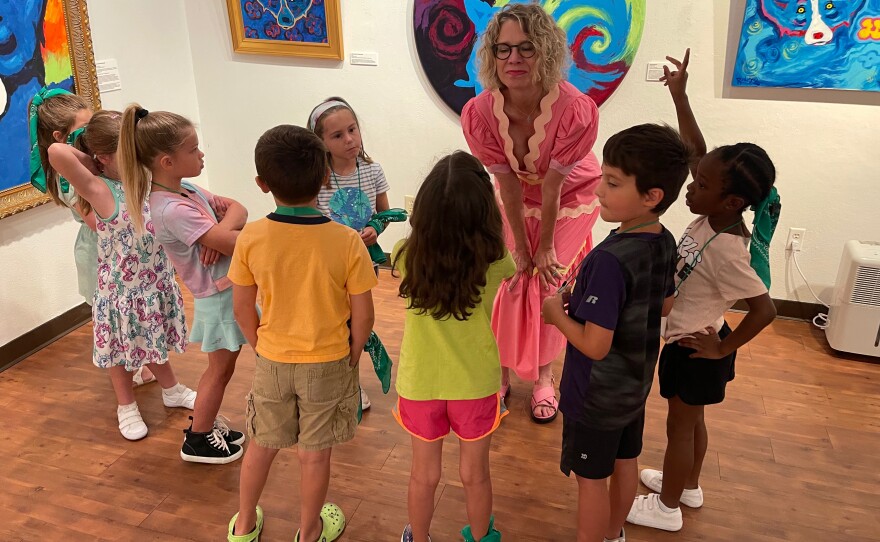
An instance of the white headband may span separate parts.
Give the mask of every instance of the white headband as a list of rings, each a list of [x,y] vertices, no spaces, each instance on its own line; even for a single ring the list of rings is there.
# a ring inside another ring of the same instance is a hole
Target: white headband
[[[316,107],[311,114],[309,120],[309,129],[314,131],[318,119],[331,108],[338,107],[343,107],[350,110],[352,109],[345,103],[337,100],[329,100]]]

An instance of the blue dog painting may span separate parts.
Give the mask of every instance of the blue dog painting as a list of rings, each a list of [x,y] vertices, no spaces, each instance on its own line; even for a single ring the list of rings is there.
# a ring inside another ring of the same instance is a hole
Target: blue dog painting
[[[733,86],[848,89],[867,91],[880,91],[880,0],[747,0],[738,53],[732,80]]]

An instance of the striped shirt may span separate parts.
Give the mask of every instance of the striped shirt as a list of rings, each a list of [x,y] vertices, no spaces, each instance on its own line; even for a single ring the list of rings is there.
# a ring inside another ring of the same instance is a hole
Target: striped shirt
[[[329,185],[322,187],[317,199],[317,208],[326,216],[330,217],[329,202],[334,193],[339,189],[349,187],[358,188],[359,184],[358,178],[360,175],[360,188],[369,198],[373,213],[377,212],[376,205],[377,195],[388,192],[389,187],[381,165],[375,162],[368,163],[358,158],[357,163],[357,169],[349,175],[342,176],[331,173]]]

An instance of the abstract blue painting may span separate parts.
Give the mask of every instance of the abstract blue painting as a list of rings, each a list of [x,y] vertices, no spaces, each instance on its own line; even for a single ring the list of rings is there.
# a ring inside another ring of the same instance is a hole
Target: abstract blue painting
[[[846,89],[869,91],[880,91],[880,0],[747,0],[738,52],[732,79],[733,86]]]

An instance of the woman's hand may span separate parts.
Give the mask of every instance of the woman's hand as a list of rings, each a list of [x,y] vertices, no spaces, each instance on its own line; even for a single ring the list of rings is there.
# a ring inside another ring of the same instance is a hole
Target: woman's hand
[[[373,245],[377,242],[378,235],[375,229],[371,226],[367,226],[360,232],[360,236],[365,245],[369,247]]]
[[[664,75],[659,81],[663,81],[665,86],[669,87],[673,100],[679,100],[686,97],[686,88],[688,76],[687,68],[689,61],[690,49],[688,48],[685,53],[683,60],[680,61],[670,56],[665,58],[674,65],[678,70],[672,71],[666,66],[664,66]]]
[[[557,261],[555,249],[553,246],[546,248],[539,246],[534,258],[534,265],[537,269],[537,275],[544,290],[549,290],[551,286],[556,286],[561,278],[560,271],[564,267]]]
[[[529,253],[528,249],[515,249],[512,254],[512,256],[516,265],[516,271],[515,273],[509,282],[508,290],[512,291],[524,274],[529,277],[532,274],[534,267],[533,261]]]

